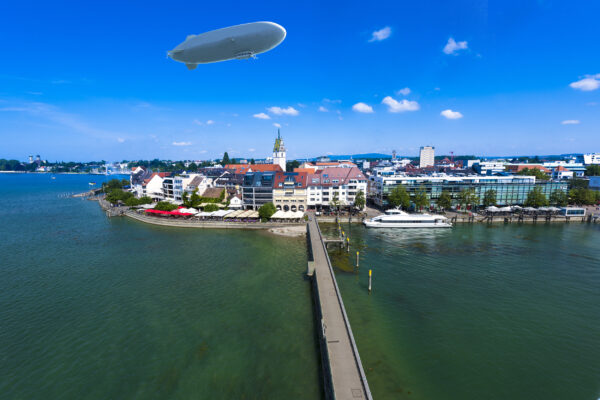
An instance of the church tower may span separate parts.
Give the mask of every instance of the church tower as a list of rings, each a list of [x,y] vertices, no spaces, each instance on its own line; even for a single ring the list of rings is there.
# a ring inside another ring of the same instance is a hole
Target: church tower
[[[278,128],[278,135],[275,141],[273,152],[273,164],[280,165],[283,171],[286,171],[286,150],[284,146],[284,142],[280,135],[280,131]]]

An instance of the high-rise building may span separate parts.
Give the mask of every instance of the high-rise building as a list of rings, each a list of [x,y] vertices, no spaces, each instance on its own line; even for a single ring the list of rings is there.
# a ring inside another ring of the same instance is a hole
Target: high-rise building
[[[286,169],[286,151],[283,140],[280,135],[280,131],[278,128],[278,135],[275,141],[273,152],[273,159],[272,163],[280,166],[285,173]]]
[[[432,146],[422,146],[420,149],[420,162],[419,164],[420,168],[424,168],[430,166],[434,166],[434,160],[435,162],[434,153],[434,147]]]

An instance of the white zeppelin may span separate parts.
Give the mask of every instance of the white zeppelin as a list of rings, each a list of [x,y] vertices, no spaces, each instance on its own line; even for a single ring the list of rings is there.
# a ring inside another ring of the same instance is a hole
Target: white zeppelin
[[[168,52],[168,56],[174,60],[186,64],[187,68],[191,70],[196,68],[198,64],[210,63],[235,59],[247,59],[270,50],[280,44],[286,38],[286,30],[281,26],[272,22],[255,22],[233,26],[211,31],[201,34],[188,36],[185,41],[172,50]]]

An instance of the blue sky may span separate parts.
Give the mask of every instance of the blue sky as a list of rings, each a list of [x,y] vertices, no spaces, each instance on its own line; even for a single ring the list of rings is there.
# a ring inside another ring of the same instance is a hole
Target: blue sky
[[[220,157],[225,150],[233,157],[264,157],[270,154],[278,123],[288,149],[288,157],[299,158],[329,154],[377,152],[416,156],[420,145],[434,145],[438,153],[490,155],[541,154],[600,151],[600,78],[599,1],[530,1],[506,1],[274,2],[81,2],[4,2],[0,8],[0,40],[3,56],[0,65],[0,158],[24,159],[30,154],[40,154],[48,160],[131,159],[147,158],[202,159]],[[202,65],[192,72],[165,56],[187,36],[231,25],[263,20],[276,22],[285,27],[288,35],[281,45],[255,59]],[[269,119],[255,118],[263,112]]]

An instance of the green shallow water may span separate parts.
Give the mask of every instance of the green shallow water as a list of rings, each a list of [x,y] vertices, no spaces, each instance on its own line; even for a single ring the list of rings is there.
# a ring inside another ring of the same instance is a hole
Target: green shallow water
[[[319,362],[309,283],[305,280],[306,256],[305,240],[278,237],[259,232],[181,229],[153,226],[122,218],[107,219],[95,202],[58,197],[63,193],[85,191],[90,180],[100,181],[100,177],[57,175],[0,175],[0,196],[5,205],[0,222],[0,399],[184,399],[195,398],[254,399],[312,399],[321,397]],[[374,399],[594,399],[600,398],[600,225],[558,224],[549,226],[460,226],[444,231],[368,231],[360,226],[344,227],[351,234],[352,254],[332,249],[330,253]],[[373,294],[367,294],[368,267],[374,269]],[[352,273],[357,248],[362,252],[360,272]]]
[[[304,240],[284,238],[248,231],[192,230],[152,226],[121,218],[106,219],[96,202],[58,197],[61,193],[86,191],[89,182],[102,177],[58,175],[54,181],[47,175],[0,175],[0,193],[4,206],[0,230],[0,305],[0,398],[7,399],[179,399],[201,398],[256,399],[321,398],[319,357],[313,320],[310,284],[303,278],[306,267],[306,248]]]
[[[331,248],[330,254],[372,392],[375,399],[524,399],[572,399],[593,400],[600,397],[600,225],[579,224],[534,226],[496,225],[459,225],[451,230],[421,231],[367,230],[361,226],[343,227],[351,236],[351,254]],[[361,266],[358,273],[351,272],[355,263],[356,249],[361,251]],[[373,269],[373,294],[368,294],[368,268]],[[335,226],[323,226],[324,233],[332,233]]]

